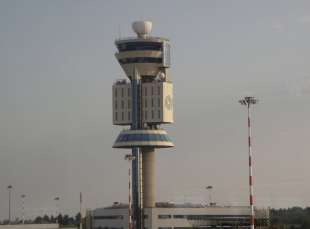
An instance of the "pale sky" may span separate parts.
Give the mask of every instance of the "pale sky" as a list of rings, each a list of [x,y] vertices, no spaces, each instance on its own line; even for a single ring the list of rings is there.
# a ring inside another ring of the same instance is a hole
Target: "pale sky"
[[[220,204],[246,205],[248,201],[248,168],[246,120],[246,109],[236,102],[244,95],[255,95],[261,102],[253,108],[254,187],[257,205],[267,207],[310,206],[310,143],[309,139],[310,121],[310,1],[267,0],[259,1],[236,0],[168,1],[80,1],[1,0],[0,6],[0,219],[8,218],[8,185],[13,185],[13,217],[20,217],[21,194],[26,194],[26,213],[28,217],[55,211],[54,197],[59,195],[61,212],[74,213],[79,210],[79,191],[83,192],[84,206],[88,208],[102,207],[116,201],[127,202],[127,175],[128,163],[123,158],[128,151],[112,149],[112,145],[122,127],[112,126],[111,107],[111,88],[114,80],[126,77],[114,56],[116,49],[113,41],[118,37],[132,36],[131,23],[136,20],[147,19],[153,21],[152,35],[166,37],[171,40],[172,48],[171,78],[174,83],[174,98],[175,124],[163,126],[168,132],[176,147],[172,149],[161,149],[156,152],[156,201],[193,202],[207,202],[205,186],[213,185],[213,199]]]

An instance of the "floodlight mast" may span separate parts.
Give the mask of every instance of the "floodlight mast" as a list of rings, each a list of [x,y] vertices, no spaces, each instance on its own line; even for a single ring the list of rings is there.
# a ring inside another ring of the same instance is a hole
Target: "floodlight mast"
[[[7,188],[9,192],[9,224],[11,224],[11,191],[13,188],[12,184],[11,186],[10,184],[8,187],[7,185]]]
[[[206,188],[209,192],[209,206],[212,206],[212,192],[213,186],[209,185],[211,186],[207,186]]]
[[[255,227],[255,221],[254,202],[254,194],[253,179],[252,160],[253,162],[252,154],[252,150],[251,131],[250,112],[250,106],[258,103],[258,101],[255,97],[249,96],[241,100],[239,100],[239,103],[247,107],[248,123],[248,145],[249,165],[249,195],[250,193],[249,199],[251,211],[250,222],[251,229],[254,229]]]
[[[22,203],[22,224],[26,223],[25,222],[25,201],[24,200],[26,196],[27,195],[23,194],[21,195]]]

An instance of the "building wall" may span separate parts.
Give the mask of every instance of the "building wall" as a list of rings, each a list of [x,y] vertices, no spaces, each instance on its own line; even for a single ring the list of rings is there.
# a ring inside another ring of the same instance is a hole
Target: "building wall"
[[[172,104],[173,94],[172,95],[173,90],[172,83],[159,81],[155,81],[148,83],[143,83],[142,86],[142,116],[143,122],[150,123],[173,123],[173,108]],[[168,98],[170,101],[169,103]]]
[[[168,82],[158,81],[146,83],[142,84],[141,98],[142,96],[141,103],[142,121],[146,123],[173,123],[173,87],[172,83]],[[132,121],[132,113],[131,88],[131,84],[125,81],[121,81],[113,84],[113,125],[130,125]]]
[[[117,83],[113,85],[113,124],[116,125],[130,125],[131,123],[132,110],[131,107],[132,103],[131,98],[131,84],[125,81],[122,82],[124,83]]]
[[[59,225],[57,224],[19,224],[17,225],[0,225],[0,229],[55,229],[59,228]],[[69,227],[68,229],[70,229]]]
[[[94,210],[92,216],[93,217],[92,224],[93,229],[103,228],[116,229],[128,229],[128,224],[129,220],[128,215],[128,209],[126,208],[118,208],[110,209],[101,208]]]
[[[145,228],[150,229],[181,229],[197,227],[206,227],[206,225],[219,225],[227,223],[236,225],[248,222],[250,213],[250,207],[219,207],[216,206],[212,207],[190,208],[191,207],[182,208],[146,208],[144,211],[145,215]],[[108,229],[128,229],[128,208],[118,209],[105,209],[103,208],[94,210],[94,215],[101,216],[108,216],[107,219],[99,220],[95,218],[93,224],[95,229],[105,228]],[[268,221],[269,216],[267,208],[266,210],[257,210],[257,216]],[[109,216],[118,216],[113,218]]]

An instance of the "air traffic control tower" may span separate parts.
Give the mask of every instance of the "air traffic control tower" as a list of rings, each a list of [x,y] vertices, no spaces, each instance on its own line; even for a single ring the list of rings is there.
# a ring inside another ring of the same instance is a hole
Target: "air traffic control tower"
[[[129,128],[121,131],[113,146],[115,148],[131,149],[134,160],[132,160],[132,188],[133,210],[133,224],[135,229],[144,229],[143,223],[144,213],[143,209],[155,207],[154,164],[155,148],[166,148],[174,146],[168,136],[166,131],[160,128],[160,124],[166,124],[173,123],[173,87],[168,70],[170,66],[170,44],[168,39],[160,37],[154,37],[150,35],[152,24],[150,21],[137,21],[132,24],[132,28],[138,37],[119,39],[115,41],[118,51],[115,55],[119,63],[122,67],[128,79],[117,80],[113,85],[113,125],[129,126]]]

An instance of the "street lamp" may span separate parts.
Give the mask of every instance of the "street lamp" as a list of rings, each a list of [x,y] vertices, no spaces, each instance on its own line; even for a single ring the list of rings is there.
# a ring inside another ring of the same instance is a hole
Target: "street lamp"
[[[128,208],[129,222],[128,229],[132,229],[132,213],[131,215],[132,210],[131,195],[131,168],[129,165],[128,174],[129,179],[128,181],[129,195],[128,199],[129,198]],[[130,164],[131,166],[131,163],[134,159],[135,161],[135,156],[131,155],[132,154],[129,154],[125,155],[124,159],[128,161]]]
[[[209,192],[209,206],[213,205],[212,204],[212,192],[213,186],[207,186],[206,188]]]
[[[8,185],[10,186],[7,186],[7,188],[9,192],[9,224],[11,224],[11,190],[13,189],[12,185]]]
[[[25,203],[24,200],[26,196],[27,195],[23,194],[21,195],[22,203],[22,224],[24,224],[25,220],[25,206],[24,208]]]
[[[249,166],[249,195],[250,193],[249,199],[251,211],[251,215],[250,222],[251,229],[254,229],[255,227],[255,221],[254,202],[254,193],[253,182],[252,159],[251,140],[251,131],[250,112],[250,106],[258,103],[258,100],[254,97],[248,96],[250,97],[246,97],[240,100],[239,101],[240,104],[245,106],[247,107],[248,123],[248,146]]]
[[[56,223],[58,223],[58,218],[59,204],[58,203],[60,199],[60,197],[56,197],[54,198],[56,205]]]
[[[82,229],[82,200],[83,202],[82,196],[82,192],[80,192],[80,216],[79,229]]]

